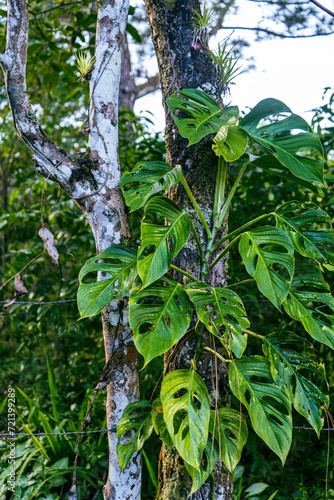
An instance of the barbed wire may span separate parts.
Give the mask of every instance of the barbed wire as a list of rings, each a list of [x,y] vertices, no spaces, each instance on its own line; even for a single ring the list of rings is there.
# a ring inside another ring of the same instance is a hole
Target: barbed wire
[[[117,429],[115,424],[111,429],[104,428],[106,429],[79,431],[59,432],[47,433],[43,432],[29,433],[0,433],[0,439],[3,438],[24,437],[22,436],[28,437],[35,436],[33,437],[56,436],[77,435],[81,435],[101,433],[111,432],[115,433]],[[293,427],[293,430],[297,430],[314,431],[313,427],[307,427],[301,426],[303,427]],[[322,428],[321,431],[334,431],[334,428]]]

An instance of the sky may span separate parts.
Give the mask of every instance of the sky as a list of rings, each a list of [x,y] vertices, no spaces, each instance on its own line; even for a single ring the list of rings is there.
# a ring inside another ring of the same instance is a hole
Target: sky
[[[245,56],[254,58],[255,70],[239,75],[230,89],[231,93],[228,104],[238,105],[240,109],[245,111],[248,107],[253,107],[262,99],[271,97],[281,100],[291,108],[294,113],[302,115],[309,122],[313,113],[309,111],[321,105],[324,87],[334,87],[334,34],[323,37],[292,39],[277,39],[254,42],[254,36],[253,32],[239,31],[237,34],[248,40],[251,44],[250,48],[245,49]],[[136,101],[135,112],[143,112],[147,109],[154,114],[155,131],[162,131],[164,127],[164,114],[161,102],[161,91],[157,91]],[[237,15],[234,19],[230,19],[230,25],[235,25],[237,19],[238,26],[254,26],[259,20],[259,12],[255,3],[245,0],[240,0],[240,7]],[[323,4],[334,11],[334,0],[323,0]],[[220,40],[226,37],[230,32],[223,30],[220,34]],[[213,40],[209,43],[212,48],[217,44],[217,40]]]

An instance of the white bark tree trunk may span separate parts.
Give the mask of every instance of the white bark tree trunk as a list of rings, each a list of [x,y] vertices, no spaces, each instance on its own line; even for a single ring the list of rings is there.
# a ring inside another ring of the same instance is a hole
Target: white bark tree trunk
[[[26,63],[28,36],[28,21],[27,0],[7,0],[8,10],[6,52],[0,55],[0,64],[5,76],[6,87],[16,130],[32,152],[36,169],[38,173],[57,182],[77,204],[87,217],[95,239],[97,251],[101,252],[111,245],[119,243],[128,233],[121,192],[119,187],[120,173],[118,158],[118,102],[121,61],[121,47],[127,20],[129,0],[99,0],[98,5],[98,14],[96,44],[96,61],[91,80],[89,120],[90,135],[89,139],[90,157],[85,168],[68,157],[45,135],[31,110],[26,85]],[[108,479],[103,491],[105,500],[139,500],[141,477],[140,458],[136,456],[122,474],[116,456],[116,439],[115,426],[128,403],[138,400],[139,388],[137,358],[128,321],[128,311],[126,300],[121,303],[114,301],[104,309],[102,316],[106,361],[113,355],[113,362],[109,371],[107,397],[107,420],[109,432],[109,466]]]

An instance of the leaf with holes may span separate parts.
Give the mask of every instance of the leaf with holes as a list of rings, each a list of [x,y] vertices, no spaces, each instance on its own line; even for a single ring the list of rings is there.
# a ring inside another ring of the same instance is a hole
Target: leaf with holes
[[[274,214],[276,219],[276,224],[287,233],[292,242],[295,249],[303,256],[312,258],[323,264],[334,265],[334,231],[321,229],[316,231],[306,229],[311,225],[318,225],[331,224],[331,219],[329,215],[312,202],[301,203],[294,201],[290,201],[278,208]]]
[[[184,464],[188,472],[192,479],[192,487],[189,496],[198,490],[203,485],[210,475],[219,459],[219,449],[218,445],[216,441],[212,444],[212,439],[209,439],[204,449],[202,461],[199,470],[190,465],[186,461]]]
[[[233,472],[241,458],[242,451],[248,439],[248,430],[245,416],[239,412],[231,408],[224,407],[217,410],[217,412],[211,411],[210,433],[214,433],[218,447],[221,451],[221,459],[230,472]]]
[[[270,367],[272,376],[276,384],[280,386],[288,396],[297,411],[304,416],[316,431],[319,436],[323,423],[321,419],[321,407],[324,403],[328,403],[328,397],[323,394],[315,384],[299,373],[300,370],[309,370],[315,373],[324,373],[323,367],[317,362],[315,356],[310,352],[304,353],[293,350],[288,346],[298,347],[302,347],[303,339],[289,332],[269,334],[264,339],[263,352],[270,362]]]
[[[138,350],[143,356],[145,360],[145,365],[155,357],[169,350],[185,333],[189,326],[192,315],[193,307],[184,290],[183,286],[175,281],[170,277],[165,276],[161,281],[155,283],[144,289],[137,287],[133,288],[130,295],[130,325],[133,331],[135,344]]]
[[[189,140],[189,145],[197,143],[204,137],[209,134],[217,133],[222,126],[227,124],[230,119],[239,114],[239,109],[235,106],[228,107],[221,109],[214,99],[201,90],[195,89],[186,89],[173,94],[173,95],[167,99],[167,104],[174,118],[175,123],[179,130],[181,136]],[[175,111],[181,111],[189,115],[188,117],[175,117]]]
[[[223,343],[228,342],[230,348],[238,358],[242,355],[247,345],[247,334],[243,334],[243,329],[249,328],[249,322],[247,318],[247,314],[241,299],[236,293],[225,288],[210,288],[204,283],[196,282],[196,288],[193,288],[194,284],[188,285],[186,292],[195,306],[198,317],[201,322],[205,324],[209,331],[221,339]],[[224,332],[220,335],[219,329],[224,326]]]
[[[120,185],[125,199],[126,204],[130,207],[131,211],[141,208],[147,201],[154,194],[168,190],[175,184],[182,180],[183,174],[180,164],[173,168],[163,162],[155,161],[157,162],[140,162],[135,165],[131,172],[125,172],[122,177]],[[126,185],[127,189],[123,189]]]
[[[139,401],[127,405],[120,420],[117,425],[117,434],[118,442],[116,448],[117,458],[121,468],[122,472],[127,466],[133,455],[135,453],[141,450],[145,442],[151,435],[153,428],[151,411],[152,405],[149,401]]]
[[[137,276],[137,254],[133,249],[120,245],[114,245],[98,255],[91,258],[84,264],[79,274],[79,287],[77,297],[79,311],[81,315],[80,318],[90,317],[98,314],[112,299],[119,299],[123,297],[128,293],[134,282]],[[88,283],[83,283],[83,279],[90,273],[96,274],[97,272],[108,273],[109,277],[96,282]],[[102,259],[111,260],[111,263],[105,262],[97,262]],[[117,290],[114,289],[117,282]]]
[[[160,397],[153,401],[152,408],[152,420],[154,429],[156,433],[161,439],[164,444],[170,449],[172,448],[173,442],[167,429],[163,414],[163,408],[162,403]],[[179,423],[181,423],[181,418]]]
[[[141,236],[142,244],[139,249],[138,260],[138,271],[144,288],[157,280],[167,272],[172,261],[182,248],[188,239],[190,233],[191,221],[188,214],[180,210],[176,204],[170,200],[164,197],[154,197],[147,202],[145,209],[145,218],[141,226]],[[170,225],[160,224],[155,224],[147,222],[150,214],[158,217],[167,219]]]
[[[245,406],[248,410],[254,431],[260,436],[270,449],[276,453],[284,464],[291,445],[292,433],[291,402],[278,386],[272,383],[269,361],[265,358],[260,356],[253,356],[249,358],[243,358],[230,364],[229,372],[230,386],[233,393]]]
[[[256,281],[259,289],[278,309],[288,294],[290,283],[294,273],[294,250],[290,239],[282,229],[276,227],[266,226],[247,232],[242,235],[239,246],[239,251],[248,272]],[[289,281],[280,276],[276,271],[272,269],[272,265],[278,265],[282,269],[287,271],[290,277]]]
[[[164,411],[164,417],[168,431],[173,441],[174,445],[183,459],[191,466],[199,470],[203,451],[207,443],[208,437],[210,417],[210,405],[208,391],[201,377],[194,370],[177,370],[167,374],[163,381],[160,395]],[[181,415],[182,421],[179,426],[179,419]]]
[[[263,147],[277,158],[281,164],[288,168],[293,175],[304,180],[314,182],[318,182],[323,185],[323,161],[318,159],[312,158],[304,153],[306,149],[323,155],[323,150],[319,137],[312,132],[311,128],[304,119],[299,116],[292,113],[290,109],[282,102],[275,99],[269,98],[261,101],[240,121],[239,125],[252,139]],[[268,122],[269,117],[282,115],[288,113],[288,117],[259,126],[262,119]]]
[[[295,278],[292,283],[291,288],[287,297],[282,304],[288,315],[294,319],[301,322],[306,330],[312,338],[334,349],[334,299],[330,293],[322,292],[318,292],[319,283],[312,279],[312,276],[304,275],[302,279]],[[315,304],[319,304],[323,307],[327,306],[331,314],[326,313],[320,308],[315,307]]]

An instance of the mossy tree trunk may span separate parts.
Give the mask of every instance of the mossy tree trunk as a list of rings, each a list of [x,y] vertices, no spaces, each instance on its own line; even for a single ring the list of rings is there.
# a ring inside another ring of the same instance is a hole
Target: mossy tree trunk
[[[217,166],[217,160],[211,148],[211,138],[206,138],[193,146],[187,147],[188,141],[181,137],[166,104],[168,97],[176,91],[188,88],[199,88],[208,93],[217,101],[221,101],[224,83],[217,80],[214,65],[205,46],[194,43],[193,36],[193,9],[199,11],[199,0],[146,0],[146,8],[159,67],[164,106],[166,114],[166,135],[167,163],[174,166],[178,164],[182,166],[187,181],[209,225],[211,224]],[[181,459],[174,450],[170,451],[164,447],[160,473],[160,480],[158,498],[162,500],[175,500],[186,499],[190,490],[190,479]],[[217,402],[220,406],[228,405],[230,399],[227,384],[227,367],[221,363],[217,365],[215,360],[203,353],[197,363],[198,372],[204,377],[211,395],[213,407]],[[230,500],[232,491],[230,474],[219,463],[214,470],[214,485],[211,478],[190,498],[198,500],[211,500],[213,492],[215,500]],[[195,334],[167,354],[165,358],[165,371],[189,367],[190,361],[193,357],[196,343]],[[195,243],[191,238],[176,260],[176,265],[200,279],[201,264]],[[170,193],[173,200],[177,202],[181,208],[189,213],[196,219],[196,214],[181,184]],[[226,284],[227,262],[222,260],[208,277],[208,284],[222,287]],[[204,249],[206,242],[206,236],[198,221],[196,225]],[[208,334],[202,338],[202,343],[209,343],[213,341]],[[227,223],[225,219],[221,232],[226,231]]]

